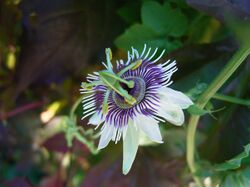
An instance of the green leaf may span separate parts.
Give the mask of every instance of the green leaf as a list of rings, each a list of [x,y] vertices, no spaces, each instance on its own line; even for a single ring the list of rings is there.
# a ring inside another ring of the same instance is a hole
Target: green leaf
[[[187,4],[185,0],[165,0],[165,2],[169,2],[175,6],[176,6],[180,8],[185,9],[190,8]]]
[[[137,10],[139,10],[141,5],[139,1],[130,1],[132,2],[127,2],[124,6],[119,9],[118,10],[117,12],[119,16],[121,16],[123,20],[127,21],[126,22],[131,24],[132,23],[138,22],[140,19],[140,12]]]
[[[98,151],[95,146],[94,142],[95,138],[95,136],[92,129],[90,129],[87,131],[84,130],[83,127],[77,126],[76,124],[76,120],[74,119],[72,119],[67,116],[63,116],[61,121],[61,125],[62,129],[64,132],[68,147],[72,147],[73,143],[73,140],[76,139],[80,142],[86,145],[90,151],[94,154],[97,154],[98,152]]]
[[[179,37],[185,34],[186,31],[188,26],[188,21],[186,17],[181,11],[180,9],[172,9],[168,2],[164,3],[164,5],[160,5],[159,3],[151,1],[148,1],[144,3],[142,7],[141,14],[143,24],[147,26],[153,30],[159,35],[166,35],[175,37]]]
[[[204,92],[207,87],[207,84],[205,83],[197,83],[195,87],[191,88],[188,92],[187,95],[193,99],[191,100],[195,100],[202,94],[200,93]]]
[[[219,186],[222,187],[246,187],[250,186],[250,182],[241,172],[237,172],[235,173],[231,173],[227,175]]]
[[[235,35],[237,40],[239,41],[241,45],[246,47],[249,48],[250,46],[250,38],[249,34],[250,30],[250,24],[248,20],[243,20],[233,17],[231,16],[233,15],[228,15],[226,20],[229,27],[233,31]]]
[[[193,115],[197,115],[201,116],[206,114],[210,112],[208,111],[200,108],[196,105],[191,105],[187,110],[189,113]]]
[[[210,23],[212,18],[210,16],[206,15],[198,15],[197,17],[193,19],[190,25],[189,30],[189,39],[190,41],[202,43],[205,42],[204,39],[204,35],[207,30],[208,26],[209,28],[209,23]]]
[[[163,8],[159,3],[151,1],[147,2],[145,2],[142,7],[141,14],[143,24],[147,26],[155,31],[160,34],[164,34],[166,30],[165,26],[167,15]]]
[[[65,138],[67,142],[67,144],[70,148],[72,145],[72,144],[74,137],[78,130],[76,125],[75,121],[71,119],[67,116],[64,116],[62,119],[61,124],[65,133]]]
[[[249,157],[250,147],[250,143],[248,144],[244,147],[244,151],[235,157],[229,160],[224,163],[218,164],[214,166],[216,167],[214,167],[216,171],[222,171],[233,170],[238,168],[241,167],[242,161],[245,158]]]
[[[130,50],[131,46],[133,46],[138,49],[141,49],[142,51],[143,46],[145,43],[145,41],[151,40],[155,38],[156,36],[155,32],[151,29],[146,26],[139,24],[135,24],[133,25],[125,31],[125,33],[119,36],[115,41],[115,43],[118,47],[126,50]]]
[[[250,167],[248,167],[242,170],[242,175],[243,173],[244,177],[246,177],[246,178],[250,183]]]
[[[132,46],[136,48],[141,52],[145,43],[151,47],[154,48],[158,47],[159,48],[166,49],[167,51],[171,51],[180,47],[183,44],[178,40],[174,40],[170,42],[166,37],[162,37],[158,36],[157,35],[153,30],[148,27],[144,25],[139,24],[135,24],[128,28],[123,34],[118,37],[115,41],[116,46],[125,50],[130,50]]]

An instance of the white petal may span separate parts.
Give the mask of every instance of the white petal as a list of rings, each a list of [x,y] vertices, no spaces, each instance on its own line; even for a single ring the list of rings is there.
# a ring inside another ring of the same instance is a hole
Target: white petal
[[[105,148],[108,144],[112,138],[113,134],[115,129],[114,126],[107,123],[104,123],[101,133],[101,136],[99,141],[98,150]]]
[[[163,143],[162,138],[159,127],[158,122],[158,121],[151,117],[148,117],[144,115],[138,115],[135,120],[136,120],[136,123],[139,127],[151,140],[156,142],[159,143]]]
[[[133,163],[135,159],[138,148],[139,142],[139,131],[138,129],[136,130],[133,124],[134,123],[130,121],[128,124],[127,131],[125,136],[123,136],[123,174],[126,175],[130,170]]]
[[[178,126],[182,125],[184,122],[184,114],[180,106],[170,103],[165,100],[166,101],[162,100],[161,99],[160,106],[157,113],[171,123]]]
[[[101,112],[97,112],[93,115],[92,116],[89,120],[88,124],[97,125],[102,124],[100,123],[104,122],[105,118],[103,117]]]
[[[180,106],[182,109],[186,109],[187,108],[191,105],[193,105],[193,103],[190,98],[181,92],[179,91],[177,91],[167,87],[163,87],[162,89],[161,87],[160,94],[164,97],[166,97],[162,100],[168,100],[170,102]]]
[[[144,132],[140,130],[139,145],[140,146],[144,146],[155,145],[159,143],[155,143],[157,142],[151,140]]]

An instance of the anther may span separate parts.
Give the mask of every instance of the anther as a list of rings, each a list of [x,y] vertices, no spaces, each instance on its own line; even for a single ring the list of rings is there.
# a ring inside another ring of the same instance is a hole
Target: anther
[[[138,66],[139,68],[142,63],[142,59],[138,59],[138,60],[132,63],[128,66],[123,69],[119,72],[118,73],[117,75],[120,76],[129,70],[134,70],[138,68]]]
[[[81,85],[82,88],[87,90],[91,90],[93,88],[93,84],[84,82],[82,82]]]

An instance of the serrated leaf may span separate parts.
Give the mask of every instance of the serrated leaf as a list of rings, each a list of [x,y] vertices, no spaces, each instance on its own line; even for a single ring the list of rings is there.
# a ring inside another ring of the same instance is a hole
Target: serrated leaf
[[[219,164],[215,165],[214,169],[217,171],[222,171],[233,170],[238,168],[241,167],[242,160],[245,158],[249,157],[250,147],[250,143],[248,144],[244,147],[244,151],[235,157],[229,160],[224,163]]]
[[[210,112],[208,111],[200,108],[196,105],[191,105],[187,110],[189,113],[193,115],[197,115],[201,116],[206,114]]]
[[[159,3],[151,1],[148,1],[144,3],[142,7],[141,14],[143,24],[147,26],[156,32],[157,34],[162,35],[167,35],[175,37],[178,37],[182,36],[186,32],[188,24],[188,21],[186,17],[181,11],[180,9],[172,9],[168,2],[164,3],[164,5],[160,5]]]

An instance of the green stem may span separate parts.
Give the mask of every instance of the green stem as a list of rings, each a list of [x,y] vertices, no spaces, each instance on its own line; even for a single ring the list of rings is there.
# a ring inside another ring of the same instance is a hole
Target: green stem
[[[89,141],[79,133],[76,133],[75,137],[76,139],[84,144],[88,147],[91,152],[91,153],[96,154],[98,153],[98,151],[95,147],[94,142],[90,141],[92,142]]]
[[[82,95],[84,96],[79,97],[75,102],[72,107],[70,111],[70,118],[73,119],[74,119],[74,114],[77,108],[82,101],[83,99],[86,95]]]
[[[225,67],[209,86],[198,99],[196,105],[202,109],[203,109],[208,102],[215,94],[228,79],[237,69],[250,53],[250,48],[248,47],[242,47],[236,52]],[[195,115],[191,115],[187,129],[187,162],[192,174],[194,179],[198,186],[204,186],[204,185],[201,179],[195,175],[197,171],[197,167],[196,166],[194,157],[195,153],[195,135],[197,127],[199,120],[199,116]]]
[[[250,106],[250,100],[241,99],[239,98],[226,95],[218,94],[216,94],[211,98],[219,100],[233,103],[237,104],[242,105]]]

